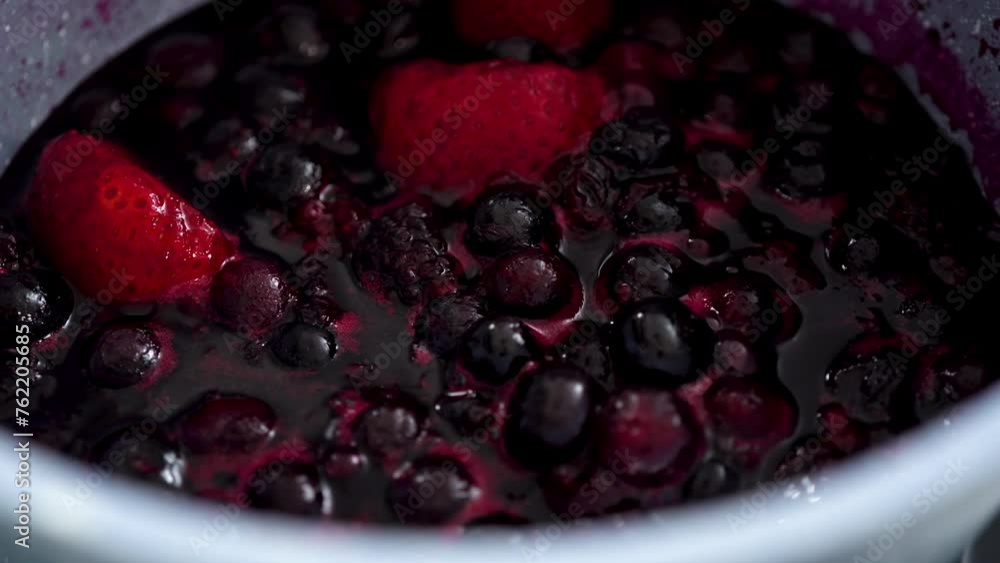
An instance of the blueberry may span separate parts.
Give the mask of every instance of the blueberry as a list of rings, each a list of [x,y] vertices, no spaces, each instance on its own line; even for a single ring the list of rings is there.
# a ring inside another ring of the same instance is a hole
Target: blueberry
[[[715,338],[711,330],[704,321],[695,317],[677,301],[667,300],[653,300],[640,303],[625,310],[615,321],[615,343],[618,357],[627,368],[624,372],[629,379],[665,387],[674,387],[697,379],[701,371],[709,366],[713,358]]]
[[[673,480],[686,474],[693,459],[693,453],[700,444],[701,431],[684,405],[669,391],[639,388],[628,388],[611,397],[605,409],[598,429],[597,446],[599,457],[606,467],[621,467],[622,476],[627,480],[642,485],[654,485]]]
[[[0,274],[0,332],[8,336],[7,341],[12,342],[13,335],[21,333],[16,328],[25,324],[35,340],[46,336],[64,325],[71,315],[74,301],[73,292],[64,280],[57,274],[45,271],[29,272],[9,272]]]
[[[736,491],[739,486],[739,479],[737,474],[723,463],[716,460],[709,460],[700,465],[689,479],[684,488],[685,496],[692,499],[705,499]]]
[[[478,494],[478,490],[468,471],[458,462],[449,458],[433,455],[418,459],[392,481],[386,498],[390,508],[403,524],[433,525],[446,523],[461,512]]]
[[[607,288],[611,297],[622,304],[629,304],[656,297],[668,297],[675,298],[683,295],[690,280],[692,266],[680,253],[665,247],[654,245],[646,245],[631,248],[612,258],[606,267],[610,271],[607,277]]]
[[[277,420],[277,415],[269,405],[261,400],[245,396],[212,394],[200,400],[192,410],[184,416],[181,425],[182,442],[190,450],[199,454],[223,453],[228,454],[250,452],[268,440],[274,433]]]
[[[632,171],[640,171],[651,167],[674,164],[684,147],[683,139],[680,132],[664,121],[658,113],[644,108],[632,110],[618,121],[609,124],[595,133],[595,137],[610,141],[606,155],[608,159],[625,166]]]
[[[210,291],[210,302],[215,312],[226,326],[241,333],[250,334],[282,319],[285,315],[292,300],[292,290],[277,266],[268,261],[252,258],[227,263],[213,280]]]
[[[360,422],[360,440],[365,447],[375,455],[381,457],[392,454],[396,454],[409,448],[421,433],[423,421],[415,406],[398,402],[390,402],[370,408],[362,416]]]
[[[159,435],[143,435],[141,440],[127,429],[123,432],[113,434],[101,440],[95,449],[95,462],[101,465],[112,469],[113,474],[126,476],[171,489],[179,489],[183,487],[187,463],[180,451]]]
[[[147,65],[161,69],[165,75],[165,82],[177,88],[194,89],[203,88],[215,80],[223,63],[223,50],[217,42],[210,37],[204,35],[191,33],[180,33],[167,36],[154,44],[147,55]]]
[[[292,144],[279,144],[267,148],[251,166],[245,177],[245,184],[249,193],[270,205],[281,208],[308,199],[316,194],[323,187],[323,167],[317,160],[310,157],[300,146]]]
[[[516,376],[520,369],[536,355],[536,346],[531,335],[522,323],[516,320],[482,320],[465,336],[462,347],[462,353],[466,368],[471,372],[474,378],[495,385],[501,385]]]
[[[261,126],[268,127],[275,126],[280,116],[301,115],[308,93],[305,82],[291,75],[281,74],[260,66],[249,66],[238,72],[235,77],[236,83],[239,90],[239,100],[246,115]]]
[[[328,515],[332,513],[334,501],[332,493],[328,485],[319,474],[317,468],[310,464],[296,462],[290,465],[283,463],[271,464],[260,470],[250,481],[250,488],[247,493],[252,507],[259,509],[305,516],[313,516]]]
[[[515,315],[534,319],[547,317],[570,303],[573,292],[573,284],[576,274],[572,267],[562,258],[556,254],[540,250],[530,249],[502,257],[495,262],[484,275],[487,293],[499,310],[508,311]]]
[[[256,27],[255,34],[257,42],[265,56],[266,61],[273,64],[296,66],[306,66],[318,63],[325,59],[330,50],[330,43],[323,37],[316,12],[308,7],[297,5],[283,5],[272,15]]]
[[[478,254],[488,256],[496,256],[512,250],[538,246],[546,237],[548,231],[555,222],[550,210],[541,208],[526,192],[506,191],[485,197],[478,202],[471,213],[466,239],[469,248]]]
[[[634,205],[621,210],[618,222],[618,229],[621,233],[629,235],[677,232],[684,230],[691,230],[696,224],[697,217],[694,206],[684,194],[668,190],[660,190],[644,196],[636,201]]]
[[[581,451],[585,444],[591,423],[593,407],[591,385],[584,375],[570,368],[553,368],[526,377],[518,386],[510,405],[510,417],[505,428],[505,441],[508,451],[521,465],[531,468],[551,467],[569,461]]]
[[[157,331],[149,326],[141,324],[123,324],[106,328],[99,334],[91,348],[88,365],[88,375],[91,382],[100,387],[112,389],[118,389],[136,385],[148,381],[155,373],[162,360],[164,346]]]
[[[306,324],[297,323],[289,325],[282,329],[272,343],[272,351],[281,362],[289,367],[305,369],[319,369],[328,364],[337,352],[337,344],[334,335],[322,328]]]

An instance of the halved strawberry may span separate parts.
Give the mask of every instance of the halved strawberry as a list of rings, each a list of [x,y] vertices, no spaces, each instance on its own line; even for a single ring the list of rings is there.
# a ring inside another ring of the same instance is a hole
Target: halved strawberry
[[[573,70],[550,63],[534,64],[505,60],[459,65],[422,60],[392,70],[377,84],[371,108],[371,116],[378,143],[378,162],[392,180],[411,188],[439,189],[481,187],[492,177],[505,174],[529,181],[540,181],[545,171],[560,155],[582,149],[599,123],[604,99],[603,81],[595,74]]]
[[[50,142],[43,152],[27,202],[28,217],[35,240],[53,264],[84,294],[124,302],[145,302],[175,298],[179,286],[213,275],[234,252],[234,243],[199,211],[170,190],[122,149],[109,142],[71,131]]]

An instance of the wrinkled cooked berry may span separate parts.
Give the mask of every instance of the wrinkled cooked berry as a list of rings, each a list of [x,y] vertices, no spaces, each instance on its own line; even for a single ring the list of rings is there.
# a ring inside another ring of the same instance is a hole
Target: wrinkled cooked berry
[[[278,267],[268,261],[249,258],[226,264],[213,280],[210,292],[210,300],[214,310],[222,322],[232,329],[244,333],[249,334],[280,321],[284,316],[292,300],[292,291]]]
[[[912,369],[911,362],[906,359],[898,349],[889,347],[878,352],[858,354],[847,353],[837,360],[826,375],[826,388],[837,401],[845,407],[851,418],[867,423],[888,423],[892,417],[894,395]]]
[[[280,144],[269,147],[262,152],[258,159],[253,162],[245,176],[245,185],[249,193],[263,201],[281,207],[305,200],[316,194],[323,187],[323,167],[319,162],[305,153],[300,146],[291,144]]]
[[[419,341],[427,345],[432,352],[441,355],[451,354],[459,345],[462,337],[477,322],[482,319],[485,312],[483,304],[477,299],[470,296],[446,295],[428,303],[416,321],[416,334]]]
[[[482,198],[471,211],[466,241],[470,249],[479,254],[489,256],[496,256],[512,250],[537,246],[543,241],[554,223],[554,219],[550,210],[541,208],[537,200],[531,197],[530,193],[518,191],[505,191]]]
[[[609,160],[624,166],[631,171],[640,171],[656,166],[673,165],[685,146],[681,133],[665,121],[658,113],[646,108],[638,108],[630,111],[620,120],[610,123],[595,133],[595,138],[610,139],[606,156]]]
[[[685,292],[691,276],[691,264],[679,253],[668,248],[655,245],[645,245],[631,248],[613,257],[605,267],[609,272],[606,279],[608,294],[620,304],[629,304],[656,297],[679,297]]]

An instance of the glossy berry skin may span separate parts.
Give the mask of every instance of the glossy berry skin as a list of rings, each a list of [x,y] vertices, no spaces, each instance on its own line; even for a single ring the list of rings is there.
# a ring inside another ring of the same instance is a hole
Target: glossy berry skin
[[[516,376],[520,369],[536,355],[537,348],[530,333],[522,323],[515,320],[502,319],[481,321],[463,338],[462,355],[465,366],[476,380],[495,385],[501,385]]]
[[[625,367],[624,373],[632,381],[648,383],[660,387],[675,387],[695,380],[703,369],[707,369],[713,357],[715,338],[705,322],[695,317],[678,302],[663,299],[642,302],[627,309],[615,320],[614,340],[617,356]]]
[[[456,461],[444,457],[432,455],[418,459],[393,480],[389,487],[387,502],[401,524],[433,525],[446,523],[461,512],[468,504],[478,496],[479,490],[466,469]]]
[[[273,341],[271,347],[276,358],[283,364],[292,368],[309,369],[319,369],[331,362],[337,351],[337,344],[335,336],[323,328],[301,323],[295,323],[282,328]]]
[[[63,279],[55,273],[44,271],[30,272],[14,272],[0,273],[0,333],[11,336],[22,333],[17,327],[24,324],[34,338],[44,337],[65,324],[72,312],[74,300],[72,291]]]
[[[228,454],[247,453],[252,451],[268,441],[274,433],[277,420],[277,415],[267,403],[258,399],[237,395],[211,395],[200,400],[194,408],[184,416],[181,426],[182,443],[191,451],[198,454]]]
[[[505,428],[505,441],[507,450],[522,466],[535,468],[549,467],[568,461],[578,454],[584,445],[592,420],[593,402],[590,382],[579,372],[566,368],[554,368],[526,376],[520,383],[512,399],[510,417]]]
[[[544,318],[558,311],[569,303],[573,293],[576,274],[568,263],[558,255],[540,250],[528,250],[507,255],[497,260],[483,276],[486,290],[491,301],[498,309],[527,318]]]
[[[278,322],[284,317],[292,301],[292,291],[280,269],[271,262],[259,259],[250,258],[228,263],[215,277],[210,289],[210,301],[214,311],[225,326],[243,333],[252,334],[261,329]]]
[[[456,284],[454,259],[448,254],[446,244],[433,226],[431,213],[421,205],[411,204],[400,208],[376,220],[369,229],[366,237],[358,244],[353,257],[354,271],[362,286],[375,295],[384,298],[394,294],[406,305],[415,305],[452,292]]]
[[[283,464],[278,471],[271,471],[270,466],[259,471],[250,481],[248,495],[251,506],[258,509],[281,512],[304,516],[318,516],[331,514],[335,502],[328,485],[318,473],[317,469],[310,464],[297,462],[291,465]]]
[[[533,198],[529,191],[505,191],[482,198],[472,210],[466,237],[466,242],[470,249],[478,254],[486,256],[497,256],[515,249],[535,247],[543,242],[554,223],[554,219],[550,210],[542,208],[537,197]]]
[[[303,148],[293,144],[280,144],[266,148],[248,170],[244,180],[247,190],[251,196],[280,208],[308,199],[317,193],[323,186],[323,167],[317,160],[304,153]]]
[[[160,342],[161,332],[140,324],[126,324],[107,327],[97,337],[90,350],[87,374],[90,382],[102,388],[117,389],[139,385],[151,380],[163,358],[165,344]]]
[[[127,430],[107,436],[95,448],[94,462],[102,466],[110,467],[115,474],[129,477],[170,489],[180,489],[184,486],[187,461],[179,449],[158,435],[149,436],[144,440],[139,440],[134,436],[129,436]]]
[[[410,446],[422,431],[422,417],[413,405],[391,402],[386,404],[373,407],[362,415],[360,423],[360,432],[359,441],[374,455],[380,457],[400,453]]]
[[[626,479],[641,485],[651,485],[674,481],[686,475],[701,441],[700,430],[683,405],[669,391],[637,388],[629,388],[610,398],[598,428],[598,453],[603,464],[622,474]]]

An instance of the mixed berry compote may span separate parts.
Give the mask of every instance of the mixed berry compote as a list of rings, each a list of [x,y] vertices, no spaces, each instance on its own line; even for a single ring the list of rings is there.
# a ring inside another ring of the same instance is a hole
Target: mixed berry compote
[[[86,81],[30,141],[4,180],[0,237],[0,320],[5,362],[14,370],[15,326],[29,331],[31,431],[48,444],[107,472],[219,502],[328,519],[457,527],[548,521],[553,513],[582,518],[679,504],[816,471],[942,414],[995,379],[998,359],[991,352],[1000,223],[983,197],[963,151],[935,123],[893,71],[853,48],[844,35],[775,4],[735,0],[689,3],[594,0],[313,0],[211,5],[154,34]],[[0,414],[12,423],[21,383],[9,376],[0,389]]]

